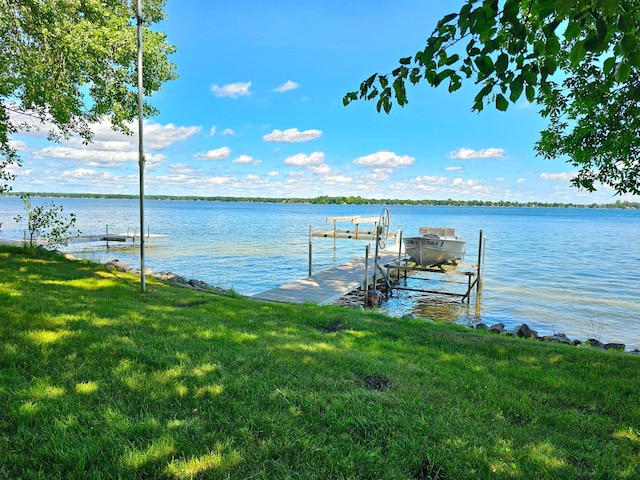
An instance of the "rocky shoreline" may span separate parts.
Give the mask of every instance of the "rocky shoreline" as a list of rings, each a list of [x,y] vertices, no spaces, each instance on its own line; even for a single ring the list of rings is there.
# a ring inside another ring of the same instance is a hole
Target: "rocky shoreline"
[[[590,338],[583,340],[569,338],[565,333],[558,333],[551,335],[539,335],[537,331],[531,328],[526,324],[522,324],[512,329],[508,328],[501,322],[496,324],[490,325],[481,322],[473,325],[468,325],[470,329],[482,330],[497,334],[501,334],[546,342],[553,342],[576,346],[585,346],[607,350],[625,351],[631,354],[640,355],[640,349],[626,350],[626,345],[618,342],[604,343],[595,338]],[[332,303],[332,304],[354,308],[359,308],[364,309],[365,301],[364,291],[360,287]],[[403,316],[403,318],[416,318],[411,314]]]
[[[211,293],[224,294],[227,290],[210,285],[203,281],[194,279],[189,279],[172,272],[160,272],[156,273],[147,268],[144,273],[148,277],[152,277],[158,280],[182,287]],[[127,264],[116,259],[104,263],[108,271],[116,270],[125,273],[129,273],[140,277],[141,270],[132,268]]]
[[[558,333],[551,335],[539,335],[537,331],[526,324],[522,324],[512,329],[507,328],[503,322],[491,325],[480,322],[474,325],[469,325],[470,329],[482,330],[497,334],[547,342],[553,342],[576,346],[584,346],[609,350],[624,351],[631,354],[640,355],[640,349],[626,350],[626,344],[616,342],[604,343],[592,337],[584,341],[569,338],[565,333]],[[216,294],[225,294],[228,290],[210,285],[203,281],[184,277],[172,272],[161,272],[155,273],[147,268],[145,274],[158,280],[185,288]],[[364,291],[359,288],[336,300],[333,305],[364,309],[365,301]],[[115,259],[105,263],[107,270],[111,271],[115,270],[121,272],[140,276],[140,269],[131,268],[128,264]],[[64,257],[73,260],[81,260],[72,255],[63,253]],[[403,318],[415,318],[412,314],[403,316]]]

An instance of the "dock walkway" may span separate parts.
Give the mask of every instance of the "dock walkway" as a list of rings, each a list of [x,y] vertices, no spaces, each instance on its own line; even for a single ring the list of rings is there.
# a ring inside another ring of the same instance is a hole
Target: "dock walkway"
[[[321,305],[329,304],[363,285],[365,270],[365,258],[363,257],[332,268],[319,272],[309,277],[251,296],[256,299],[300,304],[309,302]],[[398,258],[398,246],[391,246],[379,252],[378,264],[384,269],[384,265]],[[370,256],[368,270],[368,282],[371,283],[374,271],[373,255]],[[383,275],[378,271],[378,279]]]

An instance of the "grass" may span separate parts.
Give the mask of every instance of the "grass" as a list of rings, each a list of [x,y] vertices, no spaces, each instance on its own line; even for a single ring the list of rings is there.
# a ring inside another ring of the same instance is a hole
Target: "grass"
[[[357,479],[578,478],[640,478],[640,358],[627,354],[502,337],[457,326],[390,317],[338,307],[295,306],[262,303],[239,297],[200,293],[147,280],[148,294],[139,294],[139,279],[86,262],[71,262],[59,256],[0,246],[0,479],[72,478]]]

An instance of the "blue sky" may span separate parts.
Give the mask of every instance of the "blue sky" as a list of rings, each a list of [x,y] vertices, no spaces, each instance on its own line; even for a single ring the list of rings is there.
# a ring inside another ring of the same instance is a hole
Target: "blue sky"
[[[145,189],[147,194],[268,197],[314,197],[322,195],[357,195],[374,198],[539,201],[548,202],[607,203],[622,199],[638,201],[637,197],[617,197],[606,187],[593,194],[572,188],[568,182],[575,170],[562,160],[546,161],[536,157],[533,146],[545,124],[536,107],[521,101],[504,113],[488,108],[480,114],[470,112],[475,89],[470,83],[454,94],[422,85],[407,88],[410,102],[405,108],[394,107],[389,115],[376,113],[375,103],[358,101],[344,108],[341,97],[374,72],[387,73],[395,67],[399,58],[419,51],[439,18],[459,7],[449,0],[399,0],[392,2],[375,0],[271,1],[167,0],[168,19],[160,25],[178,50],[171,60],[178,65],[179,80],[168,83],[151,101],[162,113],[145,122]],[[24,162],[13,185],[15,191],[111,193],[138,193],[137,136],[127,137],[110,131],[107,123],[95,126],[95,143],[86,147],[78,138],[54,145],[35,133],[13,137]]]

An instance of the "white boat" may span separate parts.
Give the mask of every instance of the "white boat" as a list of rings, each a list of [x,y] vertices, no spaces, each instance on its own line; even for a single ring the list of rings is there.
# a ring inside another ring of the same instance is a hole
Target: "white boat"
[[[449,263],[455,263],[463,260],[466,250],[466,242],[455,237],[455,230],[451,228],[427,227],[420,227],[420,237],[408,237],[403,239],[406,254],[417,264],[424,267],[434,266]]]

